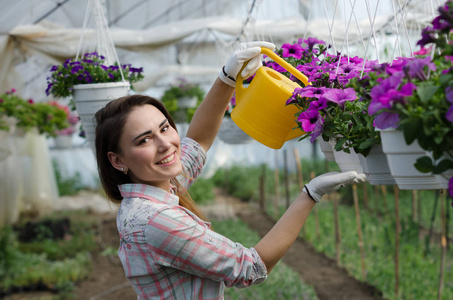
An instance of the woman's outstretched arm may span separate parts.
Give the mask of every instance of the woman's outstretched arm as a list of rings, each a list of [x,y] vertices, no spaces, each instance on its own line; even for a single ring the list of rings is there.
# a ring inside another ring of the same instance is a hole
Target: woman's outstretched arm
[[[366,179],[364,174],[358,174],[354,171],[341,173],[335,172],[327,173],[314,178],[306,185],[301,193],[274,226],[261,240],[254,248],[258,253],[266,266],[269,274],[277,263],[288,250],[298,236],[301,229],[309,215],[315,203],[320,201],[324,194],[328,194],[338,189],[346,184],[364,182]]]

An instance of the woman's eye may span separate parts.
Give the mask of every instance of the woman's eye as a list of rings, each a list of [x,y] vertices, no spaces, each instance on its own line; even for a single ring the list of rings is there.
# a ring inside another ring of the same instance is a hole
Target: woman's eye
[[[163,131],[167,131],[169,129],[169,125],[167,125],[163,127],[162,130]]]
[[[139,145],[147,142],[147,140],[148,142],[150,138],[148,137],[144,137],[146,138],[141,139],[139,143]]]

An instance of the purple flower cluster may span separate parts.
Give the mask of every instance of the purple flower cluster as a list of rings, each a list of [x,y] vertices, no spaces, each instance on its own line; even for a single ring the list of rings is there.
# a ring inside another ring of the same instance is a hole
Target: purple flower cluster
[[[51,68],[51,74],[47,79],[48,87],[47,85],[46,94],[48,95],[53,94],[56,98],[70,96],[73,90],[73,85],[78,84],[103,83],[106,82],[117,82],[122,80],[121,72],[123,73],[124,79],[132,83],[142,78],[143,78],[143,68],[134,68],[129,64],[121,65],[121,69],[118,65],[105,66],[105,57],[95,52],[91,53],[86,53],[80,60],[69,59],[60,65],[56,65]]]
[[[326,118],[333,117],[329,113],[330,107],[338,107],[341,111],[344,107],[345,102],[357,100],[357,94],[353,88],[346,88],[352,78],[361,78],[363,74],[370,72],[377,61],[367,61],[358,57],[352,57],[342,56],[339,52],[336,56],[326,52],[325,42],[309,36],[308,40],[299,39],[296,44],[285,43],[276,53],[302,73],[308,77],[310,85],[295,89],[291,97],[287,100],[287,104],[294,104],[300,107],[301,111],[297,120],[300,125],[302,130],[309,134],[312,142],[321,134],[324,132],[324,123]],[[299,81],[291,74],[285,74],[287,71],[275,62],[266,62],[265,65],[288,76],[293,81]]]

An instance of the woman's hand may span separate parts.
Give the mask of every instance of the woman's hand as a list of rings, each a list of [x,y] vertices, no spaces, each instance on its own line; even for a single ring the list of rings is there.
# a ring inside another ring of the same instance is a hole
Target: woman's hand
[[[339,173],[341,172],[331,172],[320,175],[312,179],[309,183],[305,185],[303,191],[309,195],[315,202],[319,202],[324,194],[328,194],[334,191],[347,184],[351,184],[356,183],[365,182],[366,180],[365,174],[359,174],[354,171]]]
[[[262,41],[257,41],[255,42],[241,43],[230,58],[222,69],[219,74],[219,78],[225,83],[233,87],[237,86],[236,85],[236,79],[240,70],[245,62],[249,61],[240,74],[243,78],[247,78],[253,75],[262,65],[261,51],[261,47],[264,47],[274,51],[275,45],[271,43]]]

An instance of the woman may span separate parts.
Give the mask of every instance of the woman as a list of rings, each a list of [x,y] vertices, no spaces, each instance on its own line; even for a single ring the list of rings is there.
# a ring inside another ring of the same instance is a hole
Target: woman
[[[101,182],[109,198],[113,201],[121,204],[118,212],[117,223],[120,236],[119,256],[122,262],[126,276],[133,286],[139,299],[222,299],[225,286],[245,287],[263,282],[278,261],[294,242],[314,205],[325,194],[337,189],[343,184],[362,181],[356,172],[324,174],[311,180],[271,231],[254,247],[246,248],[210,230],[210,224],[206,222],[186,191],[201,172],[206,159],[206,152],[211,146],[219,129],[223,116],[234,90],[236,77],[245,62],[249,61],[240,74],[245,78],[252,75],[261,66],[260,47],[274,49],[274,45],[266,42],[254,42],[241,45],[229,60],[196,112],[189,127],[186,137],[181,142],[174,122],[162,103],[148,96],[136,95],[121,98],[111,102],[96,114],[96,155]]]

